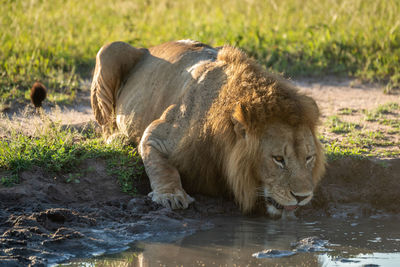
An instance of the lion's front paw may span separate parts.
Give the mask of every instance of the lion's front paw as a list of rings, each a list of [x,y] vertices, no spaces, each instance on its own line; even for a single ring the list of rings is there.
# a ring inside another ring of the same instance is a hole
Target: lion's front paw
[[[190,197],[184,190],[175,190],[175,193],[159,193],[154,191],[148,194],[148,196],[152,198],[152,202],[153,201],[164,206],[165,207],[172,209],[186,209],[193,201],[194,203],[194,198]]]

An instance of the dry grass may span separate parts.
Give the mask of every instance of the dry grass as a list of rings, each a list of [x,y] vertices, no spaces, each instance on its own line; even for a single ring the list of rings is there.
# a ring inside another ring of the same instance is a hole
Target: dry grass
[[[91,108],[88,106],[81,106],[79,111],[77,108],[61,108],[58,106],[48,109],[40,114],[36,113],[32,106],[28,105],[19,113],[8,115],[4,114],[0,114],[0,137],[6,138],[14,134],[20,134],[28,136],[36,137],[42,134],[42,129],[47,127],[49,123],[53,122],[65,128],[66,126],[75,127],[79,127],[85,124],[90,124],[90,121],[93,120],[93,114]]]

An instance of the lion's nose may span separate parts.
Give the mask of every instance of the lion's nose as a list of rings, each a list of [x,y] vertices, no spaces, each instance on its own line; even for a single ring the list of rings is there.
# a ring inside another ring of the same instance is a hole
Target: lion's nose
[[[310,196],[310,194],[305,195],[301,195],[301,196],[296,194],[292,192],[291,191],[292,196],[294,196],[298,202],[299,203]]]

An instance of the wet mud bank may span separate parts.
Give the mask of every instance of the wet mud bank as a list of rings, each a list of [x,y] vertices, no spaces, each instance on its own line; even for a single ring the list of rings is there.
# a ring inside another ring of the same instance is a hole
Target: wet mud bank
[[[400,188],[400,159],[377,160],[369,159],[345,158],[330,162],[327,167],[327,172],[317,189],[314,197],[310,204],[300,210],[298,215],[303,216],[309,215],[314,216],[321,215],[331,217],[352,217],[391,216],[396,214],[400,214],[400,200],[399,196]]]
[[[138,183],[138,195],[133,197],[121,192],[119,186],[114,178],[107,174],[106,163],[100,160],[87,160],[82,168],[91,167],[92,171],[82,178],[79,183],[67,183],[63,175],[48,174],[37,168],[21,173],[21,184],[10,188],[0,188],[0,266],[44,266],[48,264],[60,262],[77,257],[89,257],[106,253],[118,252],[126,249],[131,242],[145,239],[166,240],[173,240],[213,226],[210,222],[215,218],[223,216],[241,216],[235,204],[228,200],[218,199],[195,195],[196,201],[189,209],[182,211],[171,211],[152,202],[146,195],[150,189],[145,176]],[[331,162],[326,175],[316,192],[315,197],[311,203],[297,212],[298,217],[350,217],[355,218],[381,216],[397,216],[400,212],[400,185],[398,181],[400,177],[400,159],[380,161],[353,159],[348,158]]]

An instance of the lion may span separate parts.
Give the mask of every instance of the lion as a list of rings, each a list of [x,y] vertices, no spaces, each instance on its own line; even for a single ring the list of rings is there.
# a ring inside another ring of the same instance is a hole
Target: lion
[[[136,143],[152,188],[150,195],[153,201],[172,209],[186,209],[195,200],[189,194],[199,193],[214,196],[231,196],[244,213],[252,212],[259,203],[265,203],[264,210],[273,217],[292,215],[297,208],[306,204],[311,200],[314,190],[324,173],[325,161],[321,145],[315,134],[320,117],[318,106],[312,98],[299,92],[290,82],[269,72],[239,49],[229,46],[215,48],[199,42],[190,40],[182,40],[162,44],[148,49],[135,48],[124,42],[114,42],[104,46],[98,51],[91,90],[91,104],[96,118],[108,140],[121,135]]]

